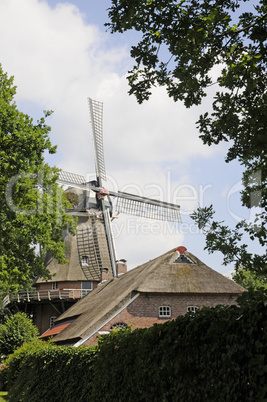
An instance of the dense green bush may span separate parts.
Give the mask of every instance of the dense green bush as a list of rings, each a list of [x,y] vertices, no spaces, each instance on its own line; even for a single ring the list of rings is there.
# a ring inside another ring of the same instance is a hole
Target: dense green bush
[[[5,323],[0,325],[0,354],[7,355],[14,352],[15,349],[23,345],[24,342],[28,342],[33,339],[38,337],[38,330],[36,326],[32,322],[30,318],[24,313],[19,312],[14,315],[8,318]]]
[[[241,301],[241,308],[234,306],[219,306],[215,308],[204,308],[197,313],[178,317],[175,321],[171,321],[161,325],[155,325],[149,329],[120,333],[115,333],[106,337],[99,348],[99,354],[94,366],[93,399],[95,401],[158,401],[206,401],[260,401],[267,400],[267,365],[266,356],[267,338],[266,334],[267,306],[261,297],[251,300],[251,296],[246,294]]]
[[[0,391],[5,391],[6,389],[6,372],[7,374],[6,365],[2,363],[0,365]]]
[[[96,353],[92,349],[85,347],[80,348],[66,347],[58,347],[51,343],[45,343],[39,340],[26,344],[7,359],[6,363],[8,367],[7,383],[9,392],[9,399],[11,402],[28,401],[32,402],[61,401],[87,401],[91,391],[92,367],[92,362]]]
[[[189,313],[172,321],[146,329],[116,331],[102,338],[96,350],[86,347],[58,347],[50,343],[35,342],[28,344],[17,350],[7,359],[8,385],[10,402],[29,401],[33,402],[60,401],[69,402],[76,401],[111,402],[138,401],[159,401],[214,402],[227,401],[232,402],[267,401],[267,364],[266,357],[267,337],[266,333],[267,307],[266,298],[254,293],[253,297],[247,292],[240,301],[242,307],[230,306],[218,306],[214,308],[204,308],[195,314]]]

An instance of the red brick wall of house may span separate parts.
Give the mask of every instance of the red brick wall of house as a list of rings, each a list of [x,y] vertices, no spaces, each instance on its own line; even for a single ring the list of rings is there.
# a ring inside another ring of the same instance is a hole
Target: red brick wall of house
[[[112,326],[121,323],[130,324],[132,329],[149,327],[156,323],[163,323],[180,315],[187,314],[187,306],[196,306],[200,308],[204,306],[213,307],[219,304],[230,305],[236,304],[236,299],[238,295],[220,294],[140,294],[135,300],[99,330],[100,331],[110,331]],[[171,306],[171,318],[159,318],[159,306]],[[92,346],[97,344],[98,332],[91,337],[84,344]]]
[[[58,289],[62,290],[65,289],[81,289],[81,281],[65,281],[63,282],[57,282],[58,286],[57,290]],[[42,283],[37,283],[35,286],[35,287],[37,291],[44,290],[51,290],[52,288],[52,282],[44,282]],[[92,282],[93,289],[97,286],[99,282],[94,282],[92,281]]]

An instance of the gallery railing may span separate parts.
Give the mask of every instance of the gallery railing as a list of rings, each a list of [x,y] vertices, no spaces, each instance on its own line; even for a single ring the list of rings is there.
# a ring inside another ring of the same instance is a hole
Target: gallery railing
[[[3,307],[5,307],[11,303],[14,302],[20,303],[36,301],[53,300],[57,299],[61,300],[72,299],[79,299],[87,295],[91,290],[87,289],[57,289],[53,290],[49,290],[31,291],[26,292],[12,293],[6,295],[2,298],[3,302]]]

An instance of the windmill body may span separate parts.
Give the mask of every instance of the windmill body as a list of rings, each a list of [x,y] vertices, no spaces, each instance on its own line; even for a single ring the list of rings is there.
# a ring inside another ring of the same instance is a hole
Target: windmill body
[[[111,226],[111,218],[115,208],[117,213],[124,213],[142,217],[173,222],[180,222],[180,207],[179,205],[133,194],[119,191],[109,191],[103,187],[103,183],[106,179],[106,173],[104,160],[103,141],[103,104],[90,98],[88,100],[90,113],[95,155],[96,180],[87,183],[85,177],[79,175],[61,171],[59,177],[58,182],[64,185],[69,185],[72,189],[76,188],[84,191],[85,196],[82,205],[79,202],[70,213],[75,213],[75,209],[79,209],[85,211],[91,216],[99,214],[102,218],[105,231],[105,237],[109,254],[110,263],[112,268],[113,276],[117,278],[116,255]]]

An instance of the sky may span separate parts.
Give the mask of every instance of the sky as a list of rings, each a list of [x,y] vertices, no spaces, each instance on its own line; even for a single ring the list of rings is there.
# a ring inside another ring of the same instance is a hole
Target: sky
[[[199,134],[195,124],[200,114],[210,109],[210,98],[217,88],[212,86],[208,97],[199,108],[186,109],[181,102],[175,102],[170,99],[163,88],[156,88],[149,101],[139,105],[133,96],[128,96],[127,73],[133,65],[130,55],[130,47],[138,37],[137,33],[110,34],[104,25],[108,20],[107,8],[111,6],[111,0],[96,1],[18,0],[0,0],[0,62],[5,72],[14,76],[17,89],[16,101],[19,110],[38,120],[43,114],[43,110],[54,110],[53,115],[46,121],[51,127],[50,137],[53,144],[58,146],[56,156],[46,155],[47,162],[67,171],[95,178],[92,135],[89,121],[88,96],[104,103],[103,131],[105,162],[108,179],[104,186],[109,189],[127,191],[180,204],[182,223],[176,226],[120,214],[112,223],[118,259],[126,259],[130,269],[162,254],[175,247],[182,245],[212,268],[226,275],[232,270],[231,266],[223,267],[221,253],[209,254],[205,249],[205,236],[197,230],[189,215],[198,207],[213,205],[216,212],[215,218],[232,226],[241,218],[249,219],[248,211],[241,207],[239,196],[242,170],[237,162],[225,163],[226,145],[208,147],[198,138]]]

